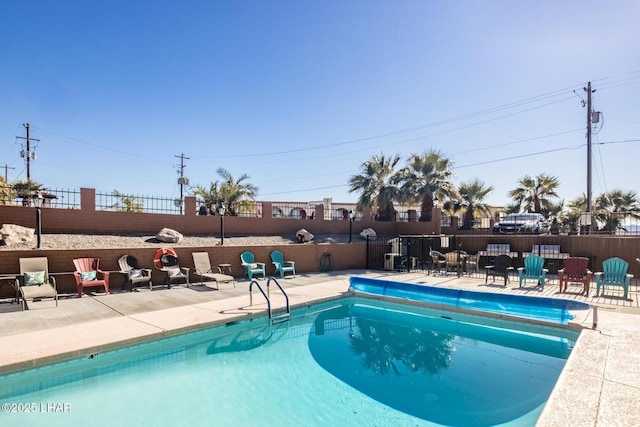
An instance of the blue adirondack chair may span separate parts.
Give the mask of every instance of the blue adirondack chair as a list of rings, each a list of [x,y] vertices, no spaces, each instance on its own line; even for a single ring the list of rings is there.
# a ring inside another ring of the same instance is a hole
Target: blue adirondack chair
[[[245,269],[245,271],[249,279],[252,280],[254,275],[259,275],[261,274],[263,278],[266,278],[265,263],[256,262],[253,252],[245,251],[240,255],[242,265]]]
[[[519,287],[522,287],[523,281],[530,279],[537,280],[543,291],[544,289],[545,281],[548,270],[544,268],[544,258],[537,255],[530,255],[524,259],[524,267],[518,268],[519,280]]]
[[[291,272],[294,278],[295,276],[295,261],[285,261],[282,252],[278,250],[274,250],[270,255],[273,263],[275,267],[275,271],[280,274],[281,277],[284,278],[286,272]]]
[[[610,286],[615,286],[622,287],[624,291],[624,299],[627,299],[630,282],[633,275],[631,274],[627,274],[629,264],[621,258],[614,257],[605,260],[602,264],[603,270],[602,272],[596,272],[595,274],[597,290],[596,291],[596,296],[599,296],[600,287]]]

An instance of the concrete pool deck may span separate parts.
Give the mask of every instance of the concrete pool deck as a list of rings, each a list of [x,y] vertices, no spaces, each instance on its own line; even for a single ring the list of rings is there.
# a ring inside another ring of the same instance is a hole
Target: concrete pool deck
[[[485,284],[483,279],[451,275],[431,276],[416,272],[406,273],[354,270],[340,272],[301,274],[294,278],[278,279],[286,290],[292,306],[311,304],[341,296],[348,290],[350,276],[357,275],[476,291],[552,296],[584,301],[598,307],[597,327],[593,329],[593,310],[581,311],[573,322],[585,326],[538,422],[538,426],[631,426],[640,425],[640,310],[636,305],[640,296],[636,284],[632,285],[628,301],[623,301],[620,293],[608,289],[604,297],[582,296],[576,291],[557,295],[558,283],[552,279],[543,292],[532,286],[519,288],[516,280],[506,286],[496,283]],[[30,310],[22,312],[17,304],[0,303],[0,374],[66,358],[83,356],[121,346],[213,325],[263,315],[266,309],[265,298],[255,289],[253,293],[253,305],[249,304],[249,281],[240,279],[235,288],[230,284],[221,284],[219,290],[193,283],[190,287],[142,289],[132,293],[115,291],[109,295],[87,295],[79,299],[72,295],[62,296],[57,309],[51,301],[30,303]],[[284,298],[272,287],[271,295],[274,308],[284,307]]]

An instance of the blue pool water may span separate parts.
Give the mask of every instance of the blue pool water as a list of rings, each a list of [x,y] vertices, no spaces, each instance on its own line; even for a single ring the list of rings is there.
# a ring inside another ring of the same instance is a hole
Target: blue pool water
[[[354,276],[350,277],[350,286],[352,290],[372,295],[379,295],[453,307],[512,316],[561,324],[567,324],[574,316],[570,310],[589,310],[589,304],[582,302],[557,298],[537,297],[462,290],[372,278]]]
[[[350,298],[294,312],[292,321],[272,326],[264,319],[218,327],[11,374],[0,376],[0,401],[3,405],[0,425],[61,426],[88,424],[93,426],[134,425],[234,426],[239,425],[318,426],[416,426],[449,425],[453,426],[534,425],[577,338],[577,333],[558,328],[545,327],[360,298]],[[21,412],[4,411],[5,407],[17,409],[21,405]]]

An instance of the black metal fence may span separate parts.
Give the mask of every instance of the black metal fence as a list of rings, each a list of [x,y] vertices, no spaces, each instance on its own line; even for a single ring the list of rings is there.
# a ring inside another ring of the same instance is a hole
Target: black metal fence
[[[271,218],[307,219],[306,218],[314,219],[316,215],[315,209],[315,205],[302,202],[272,202],[272,207]]]

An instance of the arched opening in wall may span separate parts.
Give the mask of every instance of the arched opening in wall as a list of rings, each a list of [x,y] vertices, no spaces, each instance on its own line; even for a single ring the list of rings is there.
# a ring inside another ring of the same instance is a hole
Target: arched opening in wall
[[[290,210],[289,215],[290,218],[297,218],[306,219],[307,215],[305,209],[299,208],[294,208]]]
[[[332,219],[341,220],[349,220],[349,212],[347,209],[343,208],[339,208],[334,211],[334,212],[332,216]]]

